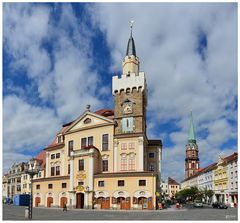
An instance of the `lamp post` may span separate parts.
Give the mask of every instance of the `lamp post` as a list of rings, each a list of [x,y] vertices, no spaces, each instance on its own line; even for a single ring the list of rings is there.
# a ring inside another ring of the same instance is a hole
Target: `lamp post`
[[[39,170],[40,172],[38,165],[35,166],[35,168],[33,168],[36,160],[33,157],[31,160],[30,158],[29,164],[26,164],[25,169],[26,167],[25,173],[29,175],[31,180],[31,186],[30,199],[29,208],[28,219],[32,219],[32,215],[33,199],[33,185],[32,180],[33,182],[33,176],[37,174],[38,174]],[[30,168],[31,166],[31,170]]]

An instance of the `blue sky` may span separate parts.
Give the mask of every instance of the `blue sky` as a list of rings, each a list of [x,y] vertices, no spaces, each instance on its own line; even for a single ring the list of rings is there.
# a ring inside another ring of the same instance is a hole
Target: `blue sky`
[[[148,88],[148,138],[163,139],[163,155],[162,170],[163,178],[170,176],[178,181],[182,180],[184,173],[185,146],[187,141],[190,113],[192,109],[200,158],[200,166],[203,167],[216,161],[218,154],[225,156],[237,150],[237,3],[231,3],[85,3],[36,3],[4,3],[3,8],[3,168],[5,172],[13,162],[25,161],[35,155],[51,142],[63,123],[69,122],[79,116],[85,109],[85,105],[90,103],[93,111],[102,108],[113,108],[113,98],[111,94],[111,84],[112,76],[121,74],[121,64],[124,57],[130,32],[129,27],[129,20],[135,20],[133,31],[137,54],[140,59],[140,70],[146,73]]]

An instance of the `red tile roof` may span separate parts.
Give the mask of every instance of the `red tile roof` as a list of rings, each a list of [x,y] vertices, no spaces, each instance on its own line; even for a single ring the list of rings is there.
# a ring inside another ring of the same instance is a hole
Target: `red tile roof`
[[[178,183],[173,179],[169,177],[168,178],[168,184],[171,185],[179,185],[179,183]]]
[[[102,116],[106,117],[110,119],[113,119],[114,117],[114,110],[108,109],[101,109],[94,112],[95,113]]]
[[[206,168],[200,168],[196,171],[199,172],[200,172],[204,170]]]
[[[40,152],[35,158],[36,159],[39,161],[40,161],[40,166],[43,168],[45,168],[46,158],[46,153],[44,150]]]
[[[238,154],[239,153],[235,152],[234,153],[224,158],[223,157],[224,161],[226,161],[228,164],[230,162],[238,159]]]

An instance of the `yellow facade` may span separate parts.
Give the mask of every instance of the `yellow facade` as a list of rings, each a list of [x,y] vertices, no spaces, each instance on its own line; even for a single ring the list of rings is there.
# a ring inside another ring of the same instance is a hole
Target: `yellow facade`
[[[156,194],[160,189],[162,147],[161,140],[148,140],[146,133],[146,121],[147,87],[145,77],[143,72],[138,74],[139,66],[138,58],[135,56],[126,56],[123,65],[123,73],[120,79],[116,77],[113,78],[113,89],[115,100],[115,111],[104,109],[94,112],[90,112],[90,106],[87,106],[86,110],[82,115],[72,122],[65,124],[55,138],[51,145],[45,148],[46,154],[46,159],[45,178],[34,180],[33,187],[34,201],[33,206],[60,207],[65,203],[71,208],[132,209],[155,209],[157,205]],[[127,88],[122,90],[121,85]]]
[[[228,191],[228,173],[227,164],[220,156],[217,164],[217,168],[213,171],[214,177],[214,187],[215,197],[217,201],[220,201],[226,203]]]
[[[67,202],[69,202],[69,195],[68,191],[69,183],[69,177],[61,177],[59,178],[52,178],[38,179],[34,181],[33,196],[33,206],[36,207],[42,207],[40,206],[47,207],[61,207],[61,200],[62,196],[67,198]],[[52,183],[52,187],[48,185]],[[66,184],[66,187],[62,185]],[[52,199],[47,199],[50,198]]]

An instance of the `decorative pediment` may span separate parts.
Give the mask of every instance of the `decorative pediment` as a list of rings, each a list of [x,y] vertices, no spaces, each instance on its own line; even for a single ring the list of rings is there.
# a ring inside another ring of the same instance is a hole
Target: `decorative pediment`
[[[109,124],[114,124],[114,121],[105,117],[102,116],[95,113],[94,113],[87,111],[76,120],[66,129],[64,133],[70,132],[73,131],[80,129],[87,128],[98,125]]]

